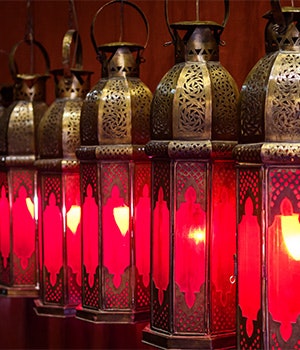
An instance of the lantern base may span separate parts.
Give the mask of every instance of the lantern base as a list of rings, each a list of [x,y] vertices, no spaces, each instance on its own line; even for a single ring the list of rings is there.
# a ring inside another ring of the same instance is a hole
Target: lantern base
[[[0,285],[0,296],[11,297],[18,297],[22,298],[26,297],[30,298],[34,298],[38,297],[39,293],[39,289],[37,287],[31,286],[22,286],[15,287],[17,286],[12,287],[4,286],[5,285]]]
[[[236,349],[236,334],[235,332],[217,335],[206,335],[200,336],[192,335],[190,336],[166,334],[151,330],[148,325],[143,331],[142,342],[151,346],[159,348],[168,349],[221,349],[223,350],[228,349]]]
[[[141,322],[145,322],[149,321],[150,317],[150,310],[146,311],[144,310],[139,312],[133,311],[118,311],[114,310],[110,311],[102,311],[82,308],[80,305],[76,310],[76,318],[94,323],[99,323],[99,324],[103,323],[114,324],[133,324]]]
[[[72,305],[62,306],[57,305],[45,304],[39,299],[34,300],[35,305],[34,309],[37,315],[42,316],[62,317],[62,318],[75,316],[76,310],[76,306]]]

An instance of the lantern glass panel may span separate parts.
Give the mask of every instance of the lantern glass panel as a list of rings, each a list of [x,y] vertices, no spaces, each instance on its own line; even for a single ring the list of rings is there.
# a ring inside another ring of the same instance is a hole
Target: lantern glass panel
[[[234,271],[234,255],[236,251],[236,242],[235,238],[236,224],[236,198],[234,189],[236,188],[236,174],[233,162],[214,162],[212,168],[212,220],[210,250],[211,286],[212,318],[212,332],[218,332],[235,329],[235,323],[236,319],[235,314],[236,293]]]
[[[238,282],[237,286],[238,298],[238,325],[239,329],[238,336],[238,343],[241,348],[248,347],[259,348],[263,348],[262,311],[262,248],[263,244],[261,219],[262,208],[261,193],[260,189],[262,186],[262,175],[261,168],[253,167],[238,167],[238,211],[237,228],[238,232],[237,237],[237,262]]]
[[[179,161],[175,165],[175,179],[176,183],[175,194],[176,207],[175,226],[174,257],[174,278],[176,299],[175,308],[175,323],[174,328],[178,333],[183,332],[205,332],[205,305],[204,301],[206,297],[206,237],[207,233],[206,210],[206,163]]]
[[[11,194],[12,212],[12,233],[13,237],[12,241],[13,257],[14,261],[13,265],[14,273],[14,285],[33,285],[37,282],[36,269],[36,226],[34,205],[35,197],[34,189],[35,187],[35,173],[33,170],[11,169],[9,172],[9,177],[10,185],[12,190]]]
[[[84,194],[82,204],[82,222],[84,235],[83,238],[83,264],[84,264],[87,277],[88,286],[92,288],[94,284],[96,271],[99,264],[99,259],[98,255],[99,247],[99,231],[98,226],[99,218],[98,209],[96,188],[95,184],[96,178],[96,173],[97,169],[96,166],[87,165],[83,165],[82,170],[83,178],[93,179],[89,182],[83,180],[82,183]],[[84,175],[87,173],[87,176]]]
[[[8,189],[7,172],[0,172],[0,210],[1,214],[0,225],[0,252],[1,256],[0,267],[0,283],[9,284],[9,272],[9,268],[10,246],[10,215],[8,193]]]
[[[300,278],[300,225],[299,221],[300,205],[300,193],[299,189],[300,175],[300,170],[288,168],[283,169],[275,168],[269,171],[269,200],[270,212],[269,225],[267,233],[267,265],[268,277],[267,282],[268,304],[268,310],[270,314],[269,325],[272,339],[276,342],[276,338],[280,336],[286,343],[292,337],[294,325],[296,323],[300,313],[300,302],[299,298]],[[279,334],[276,330],[275,322],[279,328]]]
[[[152,276],[154,287],[158,294],[157,299],[159,304],[156,304],[156,300],[154,300],[153,320],[153,325],[158,327],[158,328],[166,326],[166,322],[161,322],[161,318],[155,317],[162,306],[165,298],[165,293],[169,285],[170,265],[170,236],[169,232],[170,224],[169,195],[168,188],[169,190],[169,183],[168,178],[169,166],[167,162],[153,162],[154,172],[153,170],[154,184],[154,193],[153,222],[152,253]],[[163,310],[166,312],[167,308]]]
[[[44,298],[45,302],[60,304],[78,304],[80,300],[81,272],[81,265],[77,258],[81,253],[81,247],[80,226],[81,218],[80,205],[79,174],[75,173],[59,175],[48,174],[42,176],[43,224],[42,228],[43,234],[43,262],[44,284]]]
[[[128,269],[130,265],[130,223],[129,190],[129,172],[128,165],[124,163],[103,163],[101,165],[101,175],[102,217],[102,241],[103,279],[104,282],[103,295],[105,302],[105,308],[109,309],[114,308],[129,308],[129,287],[128,283],[129,273]],[[123,298],[117,298],[115,294],[115,290],[119,290]]]

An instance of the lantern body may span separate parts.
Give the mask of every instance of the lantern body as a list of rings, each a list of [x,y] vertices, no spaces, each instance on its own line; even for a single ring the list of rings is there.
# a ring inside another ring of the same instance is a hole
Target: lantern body
[[[115,42],[98,46],[93,36],[96,17],[107,6],[123,2],[116,0],[107,3],[99,9],[94,18],[91,29],[92,39],[98,58],[102,64],[102,77],[96,85],[88,94],[84,102],[81,117],[81,146],[76,153],[81,165],[81,188],[83,208],[83,232],[82,236],[83,254],[83,290],[82,305],[77,308],[76,316],[81,319],[99,323],[132,323],[149,320],[150,298],[150,217],[151,213],[150,196],[150,162],[145,153],[145,145],[150,139],[150,106],[152,95],[149,89],[139,78],[139,66],[142,61],[141,52],[145,47],[125,41]],[[129,1],[124,4],[133,7],[141,16],[145,24],[148,38],[148,23],[141,9]]]
[[[133,58],[138,48],[129,44],[115,43],[109,49],[112,53],[112,58],[108,66],[108,77],[103,77],[87,96],[82,109],[81,134],[82,144],[77,153],[81,166],[81,186],[83,209],[83,295],[81,307],[77,308],[76,317],[96,322],[125,323],[138,322],[149,318],[150,290],[150,163],[144,151],[144,145],[150,138],[150,104],[152,97],[150,90],[138,77],[137,59]],[[89,221],[93,214],[93,224]]]
[[[81,295],[81,210],[79,163],[74,152],[80,144],[80,117],[83,101],[90,88],[90,80],[91,72],[77,68],[72,70],[69,66],[53,71],[56,84],[56,99],[46,111],[39,126],[39,159],[35,162],[38,169],[38,183],[40,203],[39,208],[40,215],[41,275],[41,289],[40,298],[35,301],[35,311],[40,315],[49,315],[62,317],[74,315],[76,306],[80,303]],[[63,43],[67,53],[73,39],[77,39],[77,60],[81,55],[81,39],[75,30],[69,30],[65,35]],[[69,62],[69,54],[66,61]]]
[[[176,40],[180,41],[176,47],[185,47],[185,61],[178,63],[170,69],[160,82],[154,95],[151,112],[152,132],[152,140],[146,145],[146,153],[152,157],[152,192],[151,315],[150,326],[143,331],[143,341],[154,346],[171,349],[222,348],[235,347],[235,297],[234,272],[235,236],[235,170],[232,155],[232,150],[236,143],[237,133],[237,105],[238,91],[235,83],[230,75],[218,60],[218,36],[222,27],[213,22],[184,22],[171,25],[174,30]],[[183,41],[178,35],[178,31],[183,29],[187,31]],[[176,57],[183,57],[178,53]]]
[[[14,90],[14,100],[4,113],[1,119],[2,126],[1,141],[2,164],[1,169],[1,205],[3,212],[1,218],[0,241],[1,262],[0,273],[1,293],[10,296],[27,296],[32,297],[38,295],[38,284],[37,233],[37,210],[36,206],[37,190],[36,170],[33,165],[37,154],[36,139],[37,129],[42,115],[47,108],[45,97],[45,84],[48,76],[32,75],[17,75]]]
[[[298,284],[298,225],[299,199],[298,192],[299,170],[299,145],[298,110],[300,85],[299,80],[299,32],[297,28],[299,10],[293,7],[280,9],[280,7],[273,7],[267,28],[276,28],[269,23],[276,23],[281,18],[285,29],[281,32],[271,32],[273,46],[267,45],[267,54],[256,65],[247,77],[241,93],[241,114],[240,143],[234,151],[238,164],[238,216],[237,220],[238,302],[238,348],[254,347],[264,349],[290,349],[298,346],[300,337],[298,317],[300,310],[296,292]],[[251,88],[255,83],[256,89]]]

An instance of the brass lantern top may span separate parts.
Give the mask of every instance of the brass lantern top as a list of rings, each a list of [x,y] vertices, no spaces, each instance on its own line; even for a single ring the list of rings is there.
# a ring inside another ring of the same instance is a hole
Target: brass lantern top
[[[1,154],[6,155],[5,161],[7,165],[22,164],[32,164],[37,154],[37,140],[36,138],[38,125],[43,114],[47,108],[46,100],[46,82],[49,77],[49,68],[50,64],[48,55],[41,43],[33,39],[25,39],[14,45],[9,56],[9,66],[14,83],[14,93],[13,101],[5,111],[5,117],[2,118],[0,127],[3,131],[0,135],[1,139],[0,144],[0,150]],[[19,73],[17,65],[15,61],[15,55],[17,50],[23,43],[39,49],[42,54],[45,61],[46,70],[44,74],[33,73],[25,74]]]
[[[300,21],[300,8],[292,7],[281,8],[279,1],[271,1],[271,11],[263,17],[268,19],[265,35],[266,49],[266,55],[258,61],[247,77],[242,87],[240,101],[240,122],[239,143],[272,142],[299,142],[300,138],[300,123],[299,119],[300,113],[299,105],[300,87],[300,37],[299,33]]]
[[[235,141],[237,137],[237,107],[238,91],[235,81],[219,61],[219,47],[222,43],[220,37],[227,22],[229,11],[229,2],[225,0],[225,14],[223,24],[221,25],[211,21],[190,21],[180,22],[169,25],[166,5],[166,19],[175,49],[175,64],[165,75],[160,82],[155,92],[151,108],[152,140],[180,140],[185,141],[214,140]],[[179,31],[185,31],[182,38]]]
[[[39,150],[39,159],[36,164],[42,167],[44,163],[50,162],[54,168],[61,165],[64,159],[72,160],[77,164],[75,152],[80,143],[80,116],[83,100],[90,88],[90,77],[93,72],[87,71],[82,69],[82,48],[80,36],[76,30],[72,29],[67,31],[63,38],[62,51],[62,56],[63,68],[51,71],[55,79],[56,99],[46,111],[40,123],[38,132]],[[72,41],[74,41],[75,53],[75,67],[71,67],[70,54]]]
[[[150,137],[150,105],[152,98],[152,94],[148,87],[139,79],[139,67],[141,62],[143,62],[142,54],[148,43],[149,33],[148,22],[144,14],[139,7],[128,1],[118,0],[112,0],[100,8],[96,13],[93,19],[91,27],[91,39],[99,60],[102,66],[102,77],[87,95],[83,105],[81,119],[81,145],[86,146],[109,145],[142,145],[149,141]],[[127,5],[133,7],[141,16],[144,22],[147,34],[146,43],[142,45],[125,41],[114,42],[98,45],[95,38],[94,29],[96,19],[99,14],[105,7],[120,2],[120,6]]]

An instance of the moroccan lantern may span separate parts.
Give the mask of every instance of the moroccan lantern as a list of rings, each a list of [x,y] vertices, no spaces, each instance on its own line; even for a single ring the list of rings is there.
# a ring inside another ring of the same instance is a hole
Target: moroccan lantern
[[[300,8],[292,6],[282,8],[279,1],[271,1],[271,11],[265,16],[268,20],[266,28],[266,55],[258,61],[247,77],[241,91],[240,112],[240,127],[239,144],[234,151],[238,164],[238,182],[237,205],[238,209],[237,228],[238,235],[237,244],[238,279],[238,321],[237,325],[238,339],[238,348],[281,349],[293,349],[299,347],[300,339],[300,306],[298,294],[300,272],[299,251],[299,242],[300,232],[299,228],[300,196],[299,192],[300,170],[299,146],[300,138],[299,128],[300,98]]]
[[[152,158],[152,234],[151,257],[151,317],[150,326],[146,327],[143,333],[143,342],[159,347],[171,349],[226,348],[235,347],[235,292],[234,265],[235,243],[235,169],[232,153],[237,137],[237,109],[238,89],[232,77],[219,61],[219,45],[222,43],[220,37],[226,25],[229,11],[229,2],[225,1],[225,19],[221,25],[211,21],[187,21],[169,24],[166,5],[166,21],[171,33],[175,50],[176,63],[161,80],[154,94],[151,111],[152,135],[151,140],[146,146],[146,151]]]
[[[1,129],[1,158],[0,181],[0,206],[1,210],[0,227],[0,272],[1,294],[11,296],[33,297],[38,295],[37,225],[37,215],[36,200],[37,196],[36,179],[36,172],[34,164],[37,154],[37,129],[41,118],[47,107],[45,100],[45,91],[49,68],[49,59],[45,48],[32,37],[16,43],[10,53],[10,69],[14,84],[14,100],[4,111],[0,121]],[[15,56],[20,46],[32,49],[38,49],[45,61],[46,67],[45,74],[31,73],[19,73],[15,60]]]
[[[144,151],[144,146],[150,139],[150,106],[152,95],[149,89],[139,78],[139,67],[142,60],[142,53],[148,43],[148,22],[140,8],[128,1],[114,0],[107,3],[98,10],[94,17],[91,28],[91,36],[98,58],[102,65],[102,78],[88,94],[83,104],[81,120],[81,146],[77,152],[81,166],[82,218],[83,271],[83,287],[82,304],[77,310],[76,316],[82,319],[100,323],[131,323],[149,319],[150,295],[150,162]],[[123,21],[124,7],[132,7],[141,16],[146,27],[147,41],[144,46],[129,42],[122,41],[97,45],[94,34],[94,27],[97,16],[109,6],[120,6]]]
[[[39,158],[35,164],[38,170],[38,176],[41,254],[41,287],[40,298],[35,301],[35,309],[38,315],[68,316],[74,315],[76,306],[80,303],[81,297],[81,218],[79,163],[74,152],[80,144],[80,116],[83,100],[90,88],[90,80],[91,72],[82,70],[82,48],[79,33],[74,29],[69,29],[63,39],[62,50],[63,68],[52,71],[56,85],[56,99],[46,111],[40,123],[38,132],[39,150]],[[73,43],[75,48],[75,68],[70,64],[70,54]]]

